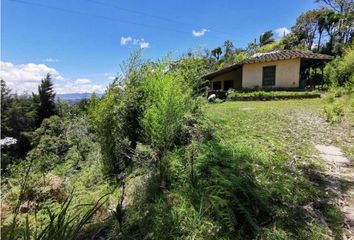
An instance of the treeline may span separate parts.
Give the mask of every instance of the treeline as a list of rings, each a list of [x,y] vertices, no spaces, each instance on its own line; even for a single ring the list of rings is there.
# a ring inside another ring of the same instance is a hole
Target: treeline
[[[246,56],[251,55],[257,52],[263,52],[271,50],[283,49],[288,50],[307,50],[332,55],[339,56],[343,54],[345,47],[351,43],[353,39],[354,30],[354,5],[352,1],[348,0],[343,1],[329,0],[316,0],[324,6],[317,9],[310,10],[302,14],[296,19],[296,23],[291,28],[290,33],[284,32],[281,40],[276,42],[273,31],[267,31],[261,34],[258,41],[256,39],[248,44],[247,48],[236,48],[230,40],[225,41],[224,45],[211,50],[211,55],[217,60],[228,64],[236,62]]]
[[[1,139],[5,139],[7,137],[15,138],[16,144],[7,144],[5,140],[2,147],[2,163],[1,168],[4,170],[8,164],[12,163],[18,159],[24,158],[31,147],[31,133],[40,126],[43,120],[57,113],[55,105],[55,94],[53,90],[53,83],[50,74],[46,74],[48,75],[43,79],[38,87],[38,93],[32,93],[32,96],[13,94],[4,80],[1,80],[1,108],[2,112],[1,117]]]

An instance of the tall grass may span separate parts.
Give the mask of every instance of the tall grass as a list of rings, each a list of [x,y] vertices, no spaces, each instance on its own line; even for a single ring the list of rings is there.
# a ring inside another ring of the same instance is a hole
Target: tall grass
[[[84,226],[89,223],[92,218],[105,202],[104,197],[98,200],[96,204],[95,204],[87,210],[82,213],[79,208],[74,215],[69,215],[69,208],[71,207],[74,194],[72,194],[68,197],[67,197],[61,206],[59,213],[54,213],[47,207],[47,211],[49,218],[49,222],[44,226],[43,230],[37,232],[37,225],[34,229],[30,227],[28,216],[26,218],[26,225],[23,234],[23,239],[28,240],[64,240],[73,240],[78,238],[82,233]],[[86,205],[76,206],[79,207],[84,207],[88,205]]]

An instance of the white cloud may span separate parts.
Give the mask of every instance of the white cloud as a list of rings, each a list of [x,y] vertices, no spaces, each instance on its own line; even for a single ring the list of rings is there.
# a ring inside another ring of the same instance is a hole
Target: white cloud
[[[193,30],[192,32],[193,36],[198,37],[204,36],[206,32],[210,31],[204,28],[199,31]]]
[[[130,37],[126,37],[122,36],[121,39],[121,44],[122,46],[127,45],[139,45],[141,49],[149,48],[150,44],[150,43],[144,40],[143,38],[139,39],[133,38],[129,36]]]
[[[58,73],[56,69],[49,67],[44,64],[36,64],[32,63],[22,64],[14,64],[10,62],[6,62],[0,61],[0,73],[1,79],[5,80],[10,88],[15,92],[21,93],[28,92],[28,93],[37,91],[37,88],[41,81],[49,72],[52,76],[53,80],[63,80],[63,77]]]
[[[90,79],[84,78],[79,78],[74,82],[77,84],[90,84],[92,81]]]
[[[45,62],[52,63],[54,62],[58,62],[58,59],[52,58],[47,58],[42,60]]]
[[[120,44],[123,45],[127,45],[128,44],[133,40],[131,36],[126,37],[122,36],[121,35]]]
[[[143,40],[139,42],[140,48],[142,49],[149,48],[149,42],[146,42]]]
[[[284,27],[281,27],[274,30],[275,34],[276,32],[277,37],[281,38],[290,33],[291,32],[288,28]]]
[[[104,73],[104,75],[107,79],[112,81],[113,80],[115,79],[117,75],[113,73]]]
[[[103,93],[105,89],[105,87],[99,84],[92,84],[92,80],[85,78],[79,78],[75,80],[68,80],[63,84],[59,84],[55,85],[55,89],[57,93],[94,93],[92,92],[99,93]]]
[[[56,69],[49,67],[44,64],[36,64],[32,63],[22,64],[14,64],[10,62],[6,62],[0,61],[0,75],[1,79],[5,80],[7,84],[13,91],[19,94],[37,92],[38,86],[47,73],[50,73],[54,82],[54,88],[57,93],[72,93],[95,92],[100,93],[104,92],[105,87],[101,85],[92,83],[91,79],[83,78],[78,78],[74,80],[66,79],[63,78]]]

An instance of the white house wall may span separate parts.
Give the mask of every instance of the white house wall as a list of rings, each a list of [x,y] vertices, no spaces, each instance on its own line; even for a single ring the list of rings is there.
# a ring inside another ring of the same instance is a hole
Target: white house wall
[[[263,67],[270,66],[276,66],[275,84],[273,88],[299,88],[300,68],[300,64],[301,60],[298,58],[296,59],[291,59],[278,61],[257,63],[244,64],[242,69],[242,88],[262,88],[262,83]]]

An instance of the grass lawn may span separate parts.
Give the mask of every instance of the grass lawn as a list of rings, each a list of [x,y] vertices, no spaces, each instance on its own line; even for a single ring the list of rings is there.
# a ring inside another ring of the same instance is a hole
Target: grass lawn
[[[256,154],[267,160],[259,165],[268,166],[255,175],[262,186],[267,187],[263,182],[268,182],[269,186],[276,184],[281,193],[291,206],[285,210],[280,207],[274,213],[275,225],[285,230],[287,237],[322,239],[324,234],[339,237],[342,233],[342,216],[337,205],[333,203],[337,193],[327,192],[329,181],[321,172],[324,170],[325,166],[314,146],[316,144],[333,145],[341,148],[346,156],[353,161],[354,152],[352,130],[353,111],[346,107],[345,117],[341,123],[330,124],[326,121],[323,111],[326,102],[322,99],[305,99],[301,100],[263,101],[237,102],[228,102],[213,104],[207,104],[204,109],[205,113],[211,121],[216,131],[215,133],[220,140],[235,145],[248,147]],[[264,173],[265,169],[274,169],[274,176],[279,179],[272,179],[272,172]],[[282,236],[282,232],[272,232],[269,236]],[[297,223],[291,222],[291,218],[297,218]],[[312,213],[313,212],[321,212],[320,216]],[[305,221],[300,225],[299,218]],[[303,214],[297,215],[303,210]]]
[[[205,108],[205,113],[213,122],[218,134],[226,141],[243,144],[260,149],[270,154],[277,152],[283,152],[295,159],[299,157],[304,160],[314,158],[314,144],[330,144],[337,145],[347,153],[347,157],[353,160],[354,153],[352,148],[353,142],[351,130],[353,117],[353,112],[348,112],[346,117],[342,123],[336,124],[330,124],[325,120],[323,110],[326,103],[321,99],[305,99],[301,100],[263,101],[237,102],[227,102],[216,104],[208,104]]]

